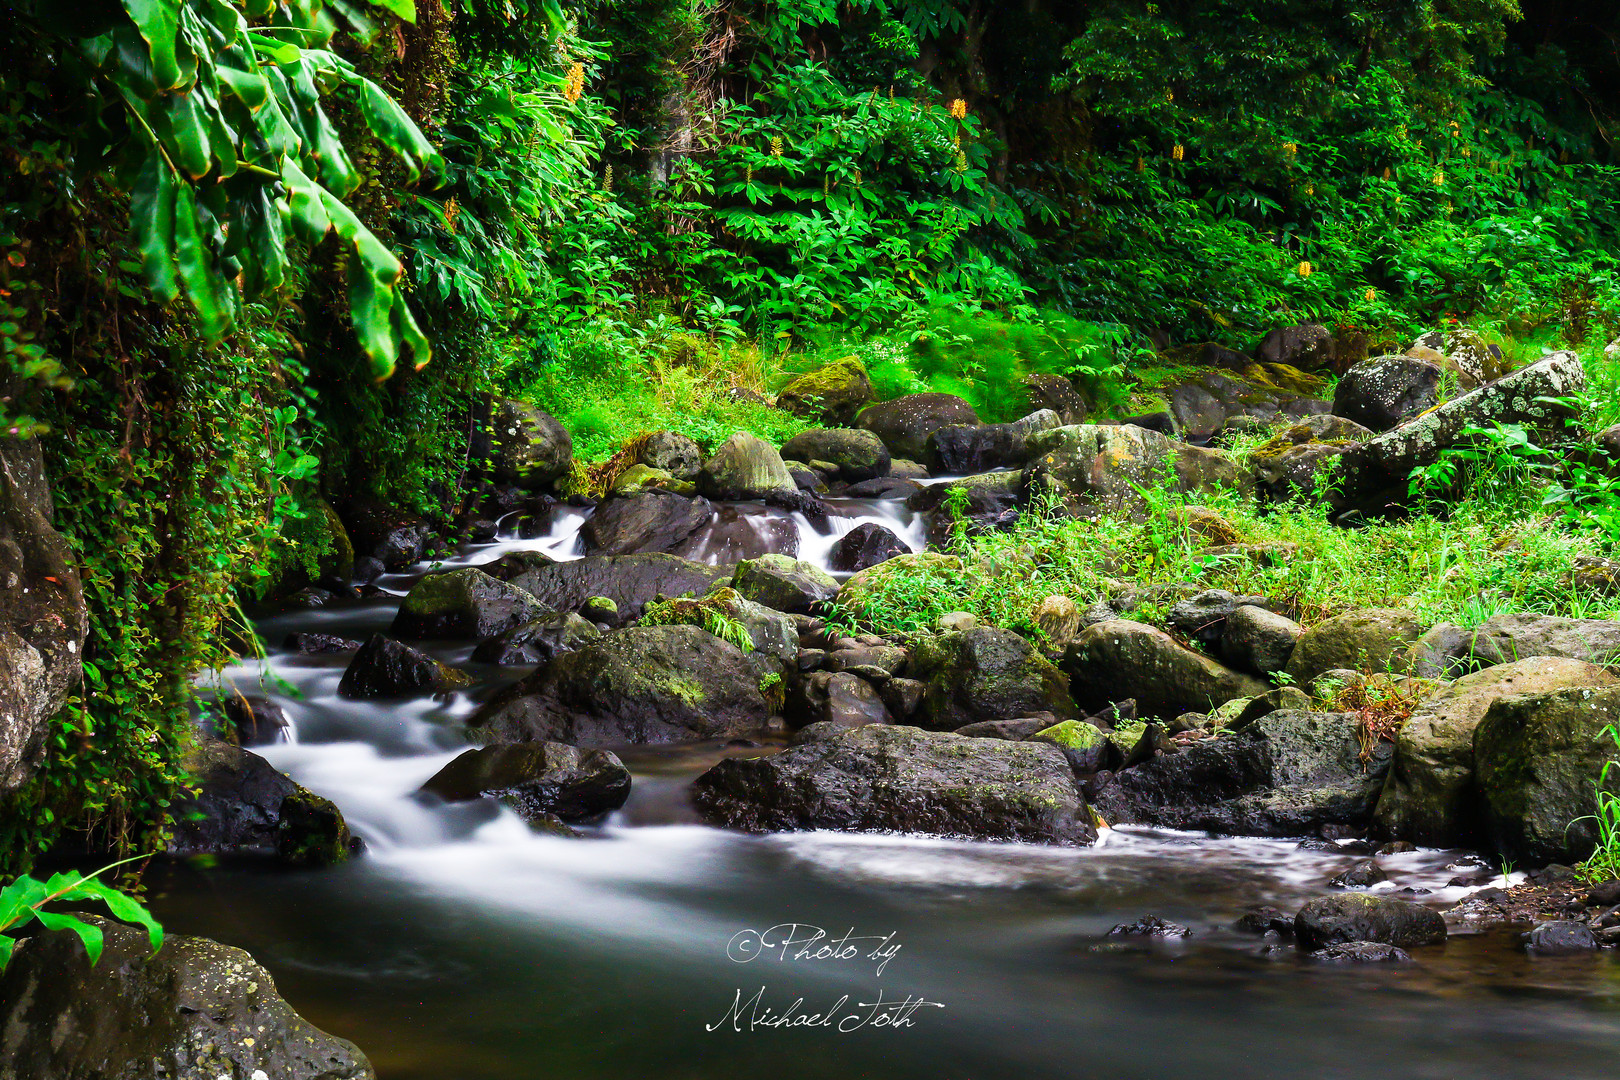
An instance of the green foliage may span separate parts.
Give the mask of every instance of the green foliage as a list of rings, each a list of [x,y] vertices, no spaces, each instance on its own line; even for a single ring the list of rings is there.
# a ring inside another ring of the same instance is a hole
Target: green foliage
[[[1606,881],[1620,876],[1620,797],[1610,776],[1620,778],[1620,728],[1612,725],[1603,732],[1614,741],[1617,758],[1606,763],[1596,783],[1597,812],[1592,817],[1598,828],[1598,842],[1596,850],[1579,868],[1586,877],[1595,882]]]
[[[0,971],[8,965],[16,940],[8,935],[37,919],[47,930],[70,930],[82,940],[92,967],[99,961],[103,945],[103,930],[71,914],[44,910],[51,903],[93,902],[102,903],[115,918],[146,927],[153,950],[160,949],[163,939],[162,928],[145,908],[132,898],[97,880],[100,875],[123,863],[115,863],[87,875],[68,872],[57,873],[44,883],[30,876],[19,876],[0,892]]]
[[[639,625],[644,626],[675,625],[691,625],[700,627],[710,634],[733,645],[745,653],[753,651],[755,647],[747,626],[738,620],[734,614],[741,598],[737,592],[729,588],[720,588],[700,598],[678,598],[661,600],[648,604]],[[762,683],[760,691],[765,692],[770,688]]]

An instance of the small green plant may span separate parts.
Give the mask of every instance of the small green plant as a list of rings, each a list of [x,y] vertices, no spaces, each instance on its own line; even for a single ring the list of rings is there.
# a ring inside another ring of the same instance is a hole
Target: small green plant
[[[1610,781],[1613,776],[1620,773],[1620,725],[1611,725],[1603,732],[1615,742],[1616,757],[1606,763],[1596,783],[1597,813],[1583,820],[1594,820],[1598,830],[1598,843],[1593,855],[1579,867],[1584,876],[1593,881],[1603,881],[1620,876],[1620,795]]]
[[[734,613],[742,598],[734,589],[720,588],[700,598],[687,597],[657,600],[647,606],[640,622],[641,626],[676,625],[694,625],[746,652],[753,652],[755,646],[747,626],[735,617]]]
[[[16,943],[11,934],[35,920],[51,930],[70,930],[80,938],[92,965],[99,961],[103,946],[103,930],[70,913],[44,910],[48,904],[63,902],[101,902],[116,919],[146,927],[154,951],[162,946],[163,929],[140,902],[96,879],[102,874],[135,859],[127,859],[106,866],[88,875],[66,872],[59,873],[44,882],[27,875],[18,877],[0,893],[0,971],[8,964]]]

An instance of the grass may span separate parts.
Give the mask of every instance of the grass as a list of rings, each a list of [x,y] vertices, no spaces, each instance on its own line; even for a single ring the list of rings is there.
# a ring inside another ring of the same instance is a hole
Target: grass
[[[1594,883],[1620,877],[1620,796],[1610,782],[1611,775],[1620,774],[1620,727],[1612,725],[1605,732],[1615,743],[1616,758],[1607,763],[1596,784],[1597,812],[1594,817],[1598,827],[1598,846],[1594,853],[1580,868],[1583,875]]]

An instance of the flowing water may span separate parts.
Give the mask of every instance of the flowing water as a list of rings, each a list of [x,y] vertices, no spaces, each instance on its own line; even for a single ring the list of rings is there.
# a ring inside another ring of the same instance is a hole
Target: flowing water
[[[781,1080],[860,1077],[937,1080],[1390,1077],[1408,1078],[1613,1077],[1620,1059],[1620,964],[1610,955],[1531,960],[1508,932],[1456,935],[1409,967],[1328,969],[1229,929],[1247,905],[1266,902],[1290,912],[1356,859],[1276,840],[1230,839],[1119,827],[1091,850],[820,833],[749,837],[701,826],[684,800],[688,781],[729,750],[716,746],[632,749],[621,755],[636,777],[630,803],[582,840],[538,835],[499,805],[428,806],[412,793],[466,746],[458,724],[483,698],[528,670],[470,666],[471,644],[427,643],[429,651],[482,677],[473,693],[398,703],[342,701],[335,690],[347,658],[280,653],[225,673],[243,692],[272,694],[293,719],[292,741],[255,749],[301,783],[336,802],[367,845],[365,857],[326,871],[176,866],[154,881],[157,911],[173,932],[205,934],[251,951],[306,1018],[361,1045],[385,1080],[570,1080],[764,1077]],[[864,520],[884,523],[920,550],[924,524],[892,502],[843,503],[825,535],[801,517],[756,506],[726,508],[682,553],[718,563],[787,547],[822,565],[836,536]],[[1393,880],[1379,889],[1429,888],[1422,900],[1447,907],[1465,891],[1444,883],[1482,865],[1464,852],[1422,851],[1380,859]],[[388,627],[398,595],[338,608],[265,617],[262,636],[274,647],[293,629],[357,636]],[[475,565],[524,548],[573,558],[582,511],[561,510],[546,536],[469,548],[448,565]],[[1104,938],[1110,927],[1152,913],[1193,929],[1183,943],[1121,947]],[[415,576],[398,574],[380,584],[401,595]]]

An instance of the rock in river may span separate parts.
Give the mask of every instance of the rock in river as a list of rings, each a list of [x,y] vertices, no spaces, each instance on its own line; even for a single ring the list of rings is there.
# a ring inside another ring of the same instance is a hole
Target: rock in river
[[[1418,904],[1365,893],[1346,893],[1315,899],[1305,904],[1294,920],[1296,939],[1301,949],[1314,950],[1354,942],[1374,942],[1404,948],[1443,943],[1447,935],[1445,920],[1439,912]]]
[[[526,819],[550,814],[567,823],[596,818],[623,805],[631,790],[631,774],[613,753],[594,749],[583,750],[556,742],[531,742],[478,748],[464,752],[424,783],[422,790],[452,803],[490,796],[499,797]]]
[[[1115,619],[1088,626],[1064,653],[1063,668],[1071,675],[1073,692],[1083,708],[1098,708],[1123,698],[1134,698],[1144,715],[1168,719],[1190,712],[1206,712],[1232,699],[1256,697],[1270,689],[1263,680],[1232,670],[1209,657],[1181,645],[1164,632],[1141,623]]]
[[[389,632],[399,637],[450,639],[483,639],[505,632],[548,613],[547,609],[527,593],[476,568],[468,568],[427,575],[414,585],[401,604]]]
[[[974,722],[1012,719],[1046,711],[1060,721],[1081,716],[1070,694],[1066,676],[1025,639],[1010,630],[979,627],[965,631],[942,633],[919,641],[906,675],[927,684],[918,725],[941,730],[952,730]]]
[[[604,597],[614,602],[614,622],[620,625],[640,619],[646,605],[659,596],[674,597],[701,594],[731,574],[728,569],[685,560],[669,554],[649,553],[618,556],[593,556],[538,566],[518,574],[510,582],[532,596],[544,606],[560,611],[573,611],[593,597]]]
[[[440,662],[424,653],[379,634],[373,634],[356,653],[343,675],[338,688],[339,696],[352,699],[393,698],[444,692],[468,686],[472,680],[467,675]]]
[[[1055,746],[966,737],[899,726],[870,725],[799,746],[768,757],[725,759],[698,778],[693,789],[695,804],[710,822],[751,831],[826,829],[861,832],[900,832],[1079,845],[1095,842],[1096,830],[1064,755]]]

